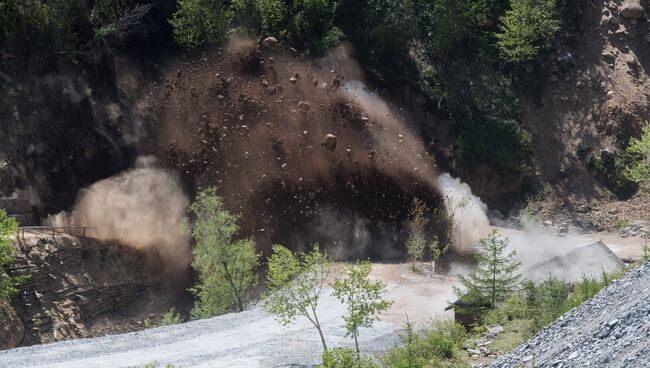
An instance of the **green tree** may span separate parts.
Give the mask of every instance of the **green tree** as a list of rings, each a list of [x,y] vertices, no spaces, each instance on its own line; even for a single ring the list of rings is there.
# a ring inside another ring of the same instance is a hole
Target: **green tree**
[[[379,280],[375,281],[370,280],[369,276],[372,266],[370,262],[365,261],[346,265],[345,270],[345,277],[336,279],[332,287],[334,296],[347,308],[347,312],[343,317],[346,336],[352,336],[354,340],[357,354],[361,354],[358,343],[359,328],[364,327],[371,327],[375,320],[379,320],[379,314],[387,309],[392,305],[392,301],[385,300],[384,297],[387,291],[385,283]]]
[[[533,316],[534,324],[535,329],[539,329],[547,325],[556,319],[565,312],[564,306],[569,295],[569,290],[565,282],[549,275],[548,278],[537,286],[536,297]]]
[[[342,35],[341,31],[334,26],[334,18],[339,1],[331,0],[294,0],[292,10],[293,16],[289,28],[290,35],[295,45],[319,53],[324,51],[338,44]]]
[[[17,285],[24,279],[20,277],[17,278],[8,276],[5,272],[5,267],[12,263],[14,259],[13,254],[12,241],[12,237],[16,236],[18,227],[16,220],[12,217],[8,216],[4,209],[0,209],[0,300],[6,300],[17,291]]]
[[[432,241],[429,244],[430,252],[431,274],[432,279],[435,275],[435,271],[436,263],[439,258],[447,252],[449,248],[449,242],[445,242],[442,247],[438,237],[434,236]]]
[[[330,259],[324,252],[320,251],[318,244],[314,244],[311,252],[295,254],[281,245],[274,245],[272,254],[268,261],[267,285],[269,290],[264,296],[263,303],[265,310],[277,317],[281,324],[286,325],[292,323],[299,316],[306,317],[318,331],[324,350],[327,351],[327,346],[317,314],[317,309],[323,287],[329,273]]]
[[[234,240],[235,235],[239,230],[238,222],[239,217],[228,212],[225,208],[222,200],[217,194],[215,188],[208,188],[198,194],[195,202],[190,205],[189,210],[194,217],[191,233],[196,242],[193,252],[193,260],[192,265],[198,273],[198,282],[191,290],[197,298],[192,313],[193,318],[205,318],[226,312],[234,306],[238,311],[243,311],[249,289],[257,282],[256,270],[259,264],[260,255],[257,251],[253,239],[246,239]]]
[[[498,47],[502,57],[506,60],[514,62],[525,62],[534,59],[542,49],[549,47],[554,36],[561,29],[561,23],[557,16],[556,5],[556,0],[510,0],[510,9],[501,18],[500,32],[496,34]]]
[[[461,276],[458,278],[463,288],[455,288],[455,293],[462,298],[468,296],[472,299],[476,298],[486,300],[493,309],[497,303],[504,300],[511,294],[519,288],[521,277],[518,273],[520,263],[514,260],[515,251],[505,255],[509,240],[501,238],[496,230],[493,230],[489,236],[485,239],[481,240],[480,245],[481,252],[478,256],[478,267],[470,272],[467,276]],[[472,300],[473,303],[479,300]]]
[[[175,40],[180,45],[187,48],[194,48],[217,42],[223,38],[231,19],[231,13],[223,0],[178,0],[178,9],[174,14],[171,20]]]
[[[251,31],[264,37],[270,36],[274,36],[280,39],[285,39],[287,36],[287,29],[288,19],[291,15],[288,11],[284,1],[280,0],[233,0],[231,7],[235,23],[239,26]]]
[[[423,259],[426,248],[426,243],[425,228],[429,220],[426,216],[426,213],[428,209],[425,203],[418,198],[414,198],[410,212],[409,234],[406,243],[406,249],[411,266],[414,271],[418,270]]]
[[[625,170],[625,175],[628,180],[639,184],[643,191],[650,191],[650,124],[646,124],[643,128],[641,137],[637,138],[631,138],[625,151],[625,160],[627,163]]]

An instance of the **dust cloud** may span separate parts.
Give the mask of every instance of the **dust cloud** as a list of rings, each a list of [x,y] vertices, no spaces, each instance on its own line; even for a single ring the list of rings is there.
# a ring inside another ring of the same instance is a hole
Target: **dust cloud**
[[[157,253],[164,263],[167,272],[174,273],[185,271],[191,260],[189,237],[183,233],[181,226],[189,201],[182,189],[178,177],[171,172],[154,166],[155,160],[149,157],[140,157],[136,163],[136,167],[113,177],[99,181],[80,191],[73,209],[70,213],[64,212],[48,217],[47,222],[52,226],[80,226],[91,227],[85,235],[103,241],[116,241],[140,251]]]
[[[388,172],[397,171],[397,174],[410,174],[418,178],[435,190],[437,171],[433,157],[430,157],[420,138],[416,136],[407,123],[405,118],[396,112],[389,105],[382,97],[375,93],[371,92],[361,80],[352,80],[344,84],[344,93],[352,100],[357,102],[368,116],[366,118],[375,125],[370,131],[376,145],[386,152],[386,159],[383,163],[383,169]]]
[[[454,248],[458,251],[466,251],[488,235],[490,231],[490,223],[487,214],[487,206],[481,200],[481,199],[473,194],[470,187],[456,178],[451,177],[447,172],[438,176],[437,185],[443,196],[448,213],[448,215],[453,221],[454,226],[452,230],[453,244]]]

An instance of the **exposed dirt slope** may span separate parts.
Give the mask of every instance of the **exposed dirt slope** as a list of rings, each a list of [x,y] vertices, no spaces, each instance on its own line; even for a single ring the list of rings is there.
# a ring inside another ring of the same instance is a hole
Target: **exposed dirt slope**
[[[630,206],[647,206],[648,197],[640,193],[629,199],[627,193],[616,193],[611,184],[588,164],[595,159],[607,159],[620,150],[631,136],[638,136],[642,124],[650,119],[650,88],[648,72],[650,65],[650,48],[647,22],[645,18],[631,19],[619,15],[622,0],[598,1],[584,2],[583,21],[580,34],[574,43],[558,45],[542,70],[536,69],[531,73],[544,73],[542,85],[531,88],[521,101],[522,119],[533,135],[534,141],[535,161],[542,179],[549,184],[543,206],[543,216],[553,220],[576,220],[579,227],[607,226],[617,217],[638,218],[639,213]]]

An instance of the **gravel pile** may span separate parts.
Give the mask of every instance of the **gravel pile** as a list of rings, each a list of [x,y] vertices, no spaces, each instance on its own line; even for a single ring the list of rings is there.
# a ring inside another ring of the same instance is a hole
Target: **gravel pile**
[[[595,367],[650,367],[650,261],[630,272],[622,278],[603,290],[592,299],[567,313],[509,354],[501,357],[492,365],[493,368],[548,367],[558,368]]]

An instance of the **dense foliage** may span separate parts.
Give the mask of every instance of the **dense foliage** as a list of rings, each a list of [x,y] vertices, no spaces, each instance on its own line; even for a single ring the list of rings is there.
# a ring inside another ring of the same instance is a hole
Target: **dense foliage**
[[[525,62],[533,59],[539,54],[540,50],[549,47],[554,36],[560,29],[560,22],[556,13],[556,0],[510,0],[511,7],[502,18],[501,32],[495,34],[498,39],[497,44],[502,55],[505,59],[515,62]]]
[[[641,136],[638,138],[632,138],[629,143],[625,151],[625,162],[626,160],[625,174],[626,178],[631,181],[639,184],[642,189],[646,191],[650,191],[650,124],[646,124],[643,128]]]
[[[194,48],[203,45],[217,42],[224,37],[230,21],[230,13],[224,1],[220,0],[178,0],[178,10],[173,16],[171,20],[173,27],[175,40],[179,45],[190,48]]]
[[[423,331],[415,332],[411,323],[407,323],[405,332],[401,337],[402,345],[389,350],[382,358],[382,366],[388,368],[413,368],[436,367],[452,367],[456,368],[467,367],[458,354],[462,350],[467,334],[464,327],[449,319],[435,319]]]
[[[517,75],[511,65],[534,59],[550,46],[564,18],[576,12],[574,2],[550,0],[288,0],[121,0],[0,0],[0,49],[15,48],[46,50],[57,53],[120,48],[128,53],[149,48],[170,48],[172,40],[186,49],[201,48],[220,42],[232,33],[263,37],[271,36],[305,53],[322,54],[345,39],[351,42],[366,69],[389,87],[409,86],[422,92],[430,108],[437,109],[450,118],[457,143],[453,152],[458,165],[469,168],[484,164],[513,184],[532,175],[530,136],[517,120]],[[569,27],[575,22],[563,22]]]
[[[324,351],[322,355],[322,365],[318,366],[320,368],[378,368],[378,365],[370,358],[364,357],[360,357],[355,350],[347,348],[335,348],[333,349]]]
[[[244,310],[249,290],[257,281],[256,270],[259,264],[260,255],[256,250],[255,242],[250,238],[236,239],[235,236],[239,230],[238,221],[238,216],[231,214],[225,209],[222,199],[218,197],[214,188],[208,188],[198,194],[195,202],[191,204],[189,209],[194,218],[191,229],[191,233],[196,242],[193,252],[193,260],[192,265],[198,273],[198,283],[190,290],[196,295],[196,302],[191,314],[195,318],[207,318],[226,312],[234,308],[240,311]]]
[[[17,291],[16,286],[21,280],[9,276],[5,273],[4,268],[13,262],[14,258],[13,259],[12,237],[16,235],[18,226],[16,220],[12,217],[8,216],[6,212],[2,209],[0,209],[0,300],[6,299]]]

